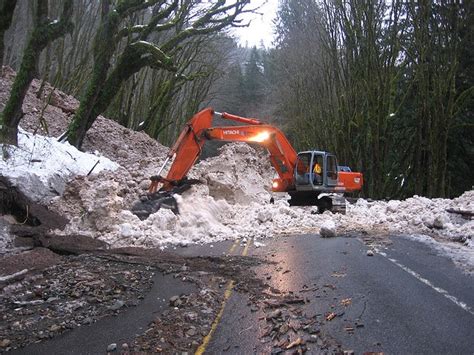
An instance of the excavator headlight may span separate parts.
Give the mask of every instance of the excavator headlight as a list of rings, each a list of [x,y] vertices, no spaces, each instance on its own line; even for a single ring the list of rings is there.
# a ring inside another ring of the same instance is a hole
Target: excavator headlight
[[[279,185],[278,181],[273,181],[272,186],[273,189],[277,189]]]
[[[264,131],[260,133],[253,137],[252,137],[251,141],[258,142],[263,142],[268,139],[269,139],[270,135],[268,131]]]

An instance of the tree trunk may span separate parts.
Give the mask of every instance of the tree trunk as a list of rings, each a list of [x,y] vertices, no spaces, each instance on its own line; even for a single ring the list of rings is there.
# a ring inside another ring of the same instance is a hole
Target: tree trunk
[[[93,77],[89,85],[89,88],[85,96],[81,101],[80,106],[73,120],[68,128],[68,142],[80,149],[87,133],[98,116],[106,110],[114,98],[116,93],[120,88],[123,82],[140,69],[144,65],[140,62],[137,62],[134,50],[130,49],[120,57],[119,62],[115,68],[106,78],[110,65],[105,56],[101,59],[102,63],[96,63],[95,65]]]
[[[66,33],[72,31],[72,23],[69,22],[71,16],[72,0],[68,0],[64,5],[63,14],[59,22],[51,23],[44,22],[47,16],[47,0],[39,0],[38,5],[37,24],[29,40],[23,56],[22,62],[18,73],[13,84],[10,96],[0,117],[1,128],[0,129],[0,142],[10,144],[17,145],[18,125],[23,115],[22,108],[23,101],[31,82],[37,74],[37,69],[40,53],[48,44]]]
[[[17,0],[0,0],[0,65],[3,66],[4,48],[4,35],[10,26],[13,18],[14,10],[16,6]]]

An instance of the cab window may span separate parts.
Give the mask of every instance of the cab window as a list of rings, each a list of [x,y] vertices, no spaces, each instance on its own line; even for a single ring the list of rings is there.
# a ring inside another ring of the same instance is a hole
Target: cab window
[[[337,164],[336,157],[334,156],[328,156],[327,159],[327,174],[328,178],[335,180],[337,179]]]
[[[310,167],[311,163],[311,154],[305,153],[301,153],[298,155],[298,159],[296,165],[296,172],[295,170],[296,178],[296,184],[299,185],[305,185],[309,184]]]

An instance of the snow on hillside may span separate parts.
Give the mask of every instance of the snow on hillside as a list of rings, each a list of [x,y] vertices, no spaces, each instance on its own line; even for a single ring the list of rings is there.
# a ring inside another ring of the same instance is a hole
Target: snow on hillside
[[[0,143],[0,148],[9,158],[0,159],[0,170],[2,175],[8,178],[11,183],[16,186],[26,195],[36,202],[47,204],[52,197],[61,195],[64,191],[66,183],[73,177],[90,173],[97,173],[103,170],[116,170],[119,165],[102,156],[85,153],[79,151],[68,143],[59,143],[56,139],[39,135],[34,135],[20,129],[18,137],[18,147],[12,146],[4,147]]]

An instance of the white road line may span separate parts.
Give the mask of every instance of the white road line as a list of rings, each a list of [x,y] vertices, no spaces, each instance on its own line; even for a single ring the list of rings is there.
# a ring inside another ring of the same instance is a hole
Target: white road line
[[[421,275],[407,267],[401,264],[395,259],[388,257],[386,253],[378,251],[378,253],[386,258],[405,271],[417,279],[445,297],[446,298],[451,301],[458,306],[472,315],[474,315],[474,310],[465,303],[459,300],[455,297],[451,295],[445,290],[432,284],[430,281],[422,277]]]

